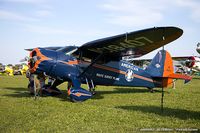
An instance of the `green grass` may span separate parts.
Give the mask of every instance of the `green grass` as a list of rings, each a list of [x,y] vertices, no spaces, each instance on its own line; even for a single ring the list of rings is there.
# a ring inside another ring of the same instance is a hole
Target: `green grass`
[[[146,88],[128,87],[118,87],[96,86],[97,93],[93,98],[81,103],[72,103],[67,96],[66,88],[67,84],[65,83],[59,86],[63,93],[62,95],[55,97],[40,97],[35,100],[27,91],[27,79],[23,76],[0,76],[0,132],[4,133],[7,132],[133,132],[140,131],[140,129],[150,129],[157,130],[165,128],[171,128],[174,132],[177,128],[182,129],[200,129],[200,79],[194,79],[189,83],[184,85],[182,80],[176,83],[176,89],[165,89],[164,106],[164,112],[161,113],[160,105],[161,93],[159,89],[154,93],[150,93]]]

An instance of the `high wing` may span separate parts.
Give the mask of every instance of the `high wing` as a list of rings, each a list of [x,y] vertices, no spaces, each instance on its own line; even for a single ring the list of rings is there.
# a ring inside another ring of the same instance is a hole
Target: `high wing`
[[[137,31],[118,35],[93,41],[86,43],[80,47],[79,48],[78,50],[81,51],[81,54],[86,57],[91,58],[100,54],[106,54],[113,57],[119,57],[132,55],[135,57],[139,57],[148,53],[171,42],[175,40],[180,37],[183,33],[183,30],[179,28],[175,27],[153,27],[155,28],[151,28]]]

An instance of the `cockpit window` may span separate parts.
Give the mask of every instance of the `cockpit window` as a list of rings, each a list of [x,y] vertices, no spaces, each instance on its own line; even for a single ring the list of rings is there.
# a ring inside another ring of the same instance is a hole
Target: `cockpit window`
[[[63,47],[55,51],[57,51],[62,52],[66,54],[66,55],[70,55],[78,49],[78,47],[74,46],[65,46],[67,47]]]

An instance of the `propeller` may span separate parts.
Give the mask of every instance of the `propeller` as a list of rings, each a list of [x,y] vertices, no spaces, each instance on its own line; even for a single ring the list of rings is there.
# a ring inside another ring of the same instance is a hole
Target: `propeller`
[[[29,61],[30,57],[27,56],[25,57],[24,58],[19,61],[21,62],[25,62]]]

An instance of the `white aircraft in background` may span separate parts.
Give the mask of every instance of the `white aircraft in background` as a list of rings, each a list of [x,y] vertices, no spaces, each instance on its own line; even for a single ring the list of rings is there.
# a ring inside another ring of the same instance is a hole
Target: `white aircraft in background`
[[[182,57],[173,57],[172,56],[173,60],[181,62],[179,63],[182,64],[182,65],[187,67],[188,68],[189,68],[192,73],[196,72],[200,72],[200,57],[196,56],[186,56]]]
[[[198,43],[197,46],[196,50],[200,55],[200,43]]]

